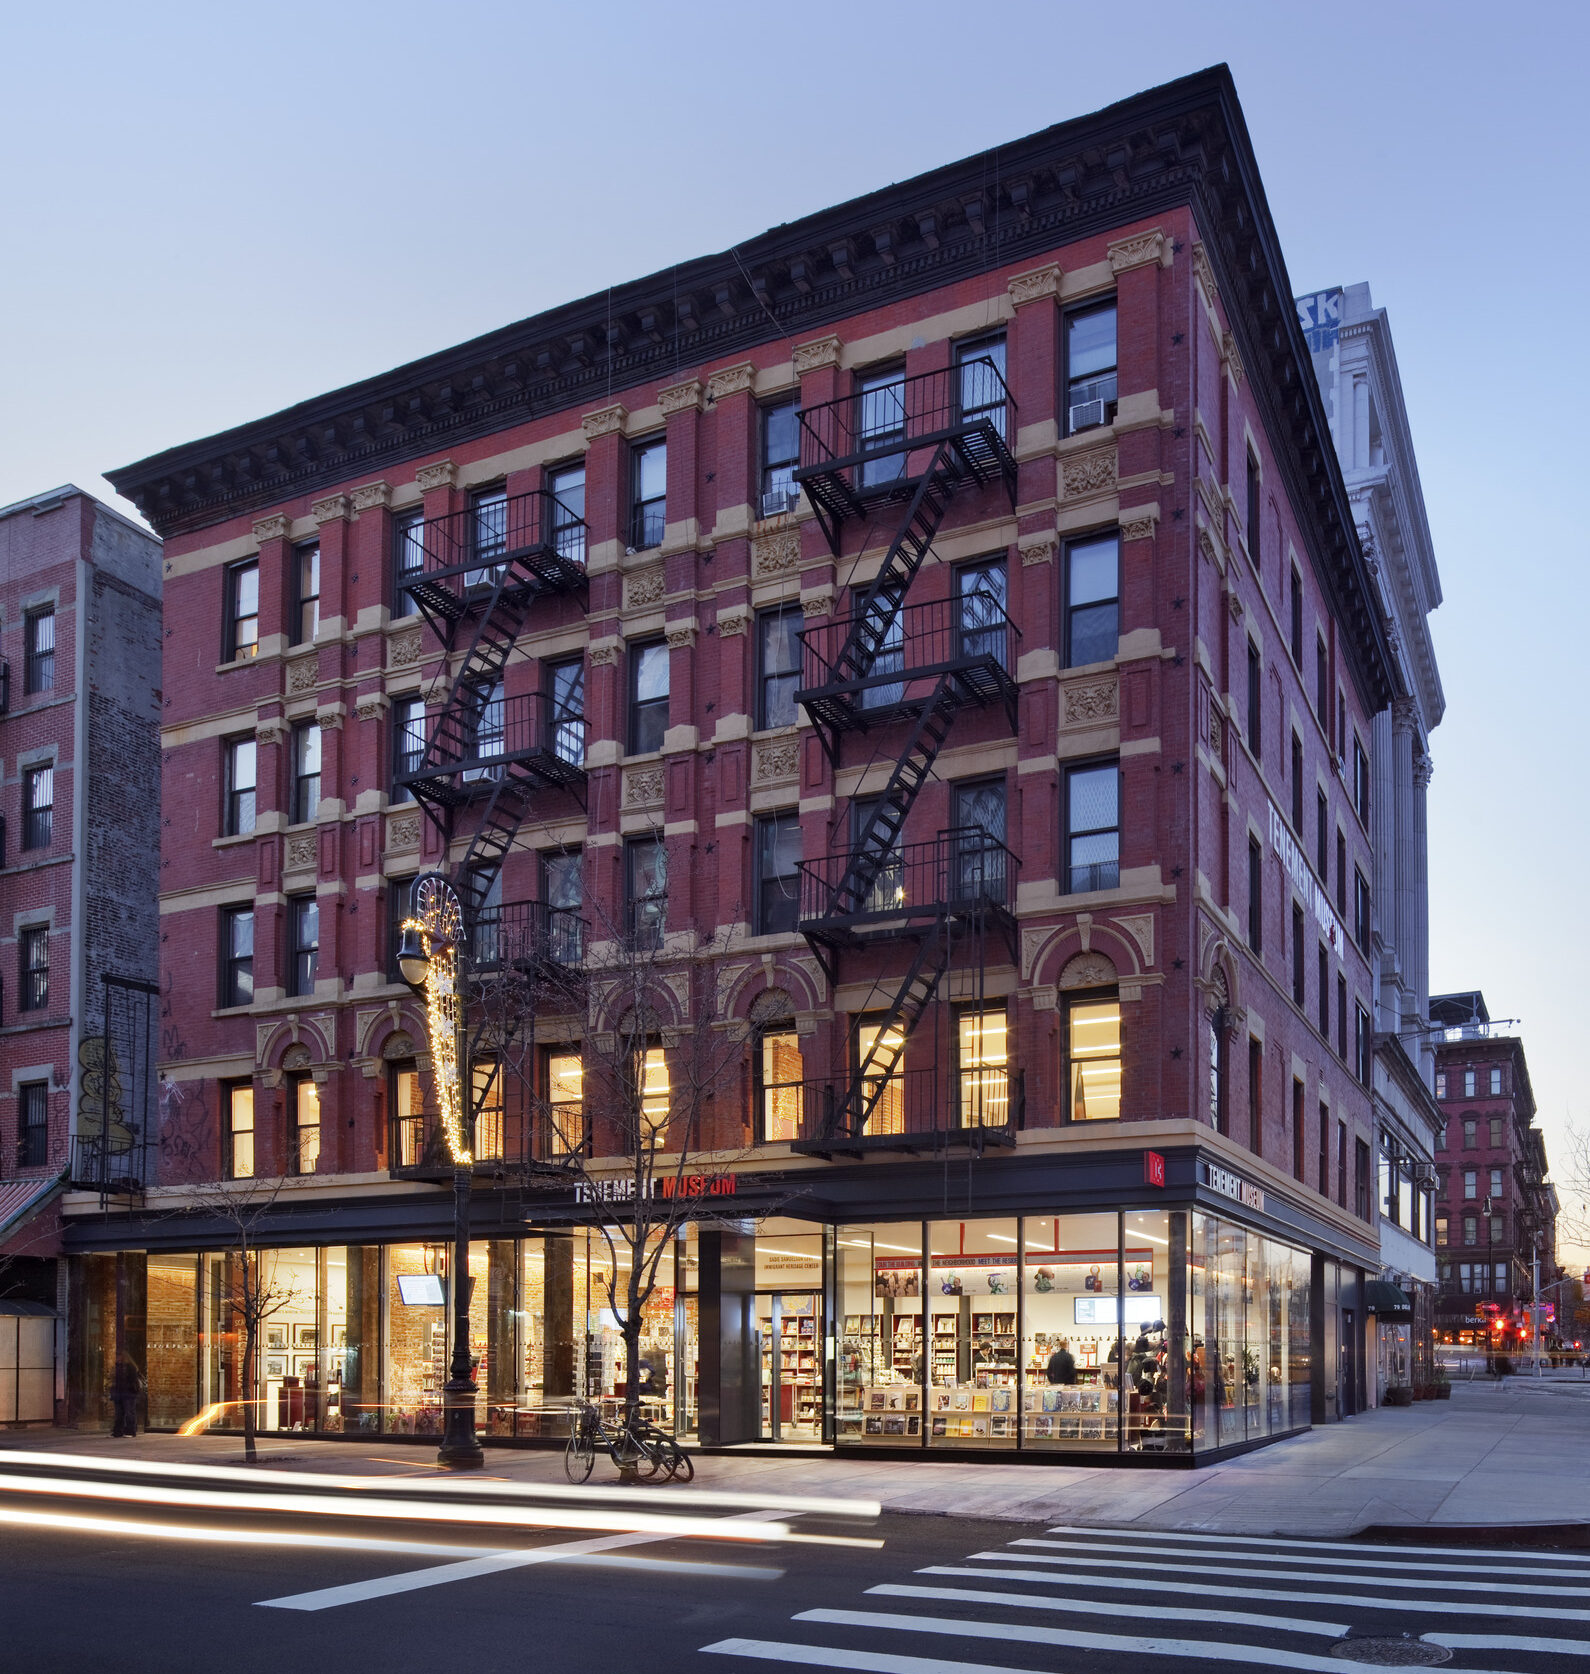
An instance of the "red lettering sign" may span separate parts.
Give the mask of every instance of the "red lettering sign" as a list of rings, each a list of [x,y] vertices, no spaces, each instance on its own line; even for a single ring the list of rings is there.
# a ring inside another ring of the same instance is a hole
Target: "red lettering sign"
[[[664,1177],[659,1181],[661,1196],[665,1199],[691,1197],[737,1195],[737,1176],[732,1173],[716,1176],[690,1175],[679,1177]]]
[[[1145,1151],[1143,1155],[1144,1173],[1144,1183],[1159,1188],[1164,1188],[1166,1184],[1166,1165],[1164,1155],[1151,1151]]]

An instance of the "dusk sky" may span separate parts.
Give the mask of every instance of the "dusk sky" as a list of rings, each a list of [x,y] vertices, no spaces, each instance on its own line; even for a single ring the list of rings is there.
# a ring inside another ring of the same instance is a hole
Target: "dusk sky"
[[[1382,4],[1355,27],[1341,5],[956,5],[650,6],[280,4],[264,11],[153,2],[20,8],[8,17],[6,95],[0,109],[9,235],[0,275],[0,505],[69,481],[111,498],[102,470],[260,415],[596,289],[649,272],[1222,60],[1231,64],[1296,292],[1365,280],[1390,316],[1445,596],[1432,626],[1449,708],[1431,743],[1430,862],[1433,988],[1483,988],[1493,1016],[1519,1018],[1552,1157],[1562,1157],[1565,1123],[1590,1117],[1576,1074],[1573,949],[1586,934],[1584,744],[1564,746],[1583,710],[1564,625],[1590,616],[1590,538],[1572,503],[1585,478],[1575,408],[1590,387],[1585,328],[1586,7]]]

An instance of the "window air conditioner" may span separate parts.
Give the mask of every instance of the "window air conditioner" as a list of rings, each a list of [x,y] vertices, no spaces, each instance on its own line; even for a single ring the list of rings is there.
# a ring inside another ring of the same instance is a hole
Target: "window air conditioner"
[[[1069,431],[1074,432],[1105,423],[1105,402],[1100,398],[1072,405],[1069,409]]]
[[[794,488],[773,490],[764,493],[761,498],[761,517],[767,518],[784,514],[795,510],[799,500],[799,490]]]

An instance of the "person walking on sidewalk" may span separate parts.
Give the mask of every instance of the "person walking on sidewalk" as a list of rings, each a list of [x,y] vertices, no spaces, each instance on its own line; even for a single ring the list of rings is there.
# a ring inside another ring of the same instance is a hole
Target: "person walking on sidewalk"
[[[1051,1385],[1074,1385],[1076,1381],[1076,1371],[1075,1360],[1069,1350],[1068,1340],[1062,1338],[1049,1359],[1046,1372],[1047,1380]]]
[[[137,1410],[138,1398],[143,1386],[143,1380],[130,1357],[123,1355],[117,1362],[113,1373],[111,1391],[113,1414],[112,1437],[136,1437],[138,1417]]]

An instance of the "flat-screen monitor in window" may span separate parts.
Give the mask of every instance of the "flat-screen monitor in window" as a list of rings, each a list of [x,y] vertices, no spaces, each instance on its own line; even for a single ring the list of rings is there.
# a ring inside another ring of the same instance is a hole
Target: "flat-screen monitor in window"
[[[1078,1296],[1074,1298],[1075,1323],[1079,1325],[1114,1325],[1117,1321],[1117,1298],[1105,1296]],[[1164,1318],[1162,1301],[1156,1295],[1128,1295],[1124,1300],[1124,1324],[1151,1325]]]
[[[446,1306],[446,1291],[443,1277],[431,1274],[406,1274],[397,1276],[397,1282],[402,1303],[411,1306]]]

